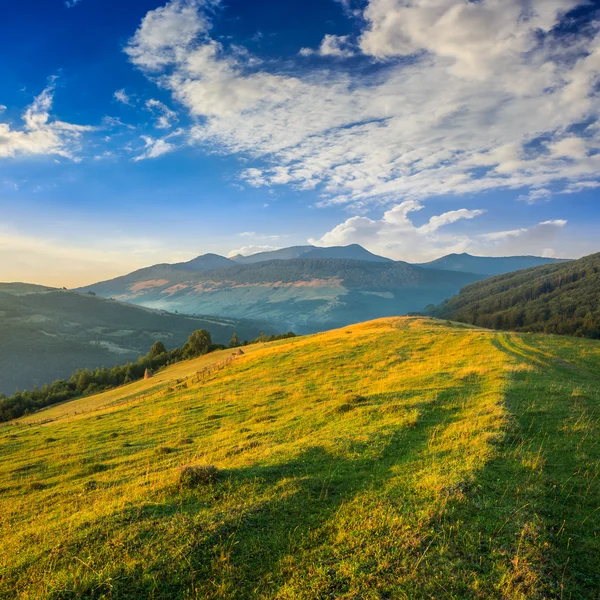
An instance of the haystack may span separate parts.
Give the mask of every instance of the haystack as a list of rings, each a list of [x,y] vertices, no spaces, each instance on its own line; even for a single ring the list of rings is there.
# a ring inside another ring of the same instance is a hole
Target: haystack
[[[144,378],[145,380],[149,379],[153,377],[153,374],[151,370],[147,368],[145,369]]]

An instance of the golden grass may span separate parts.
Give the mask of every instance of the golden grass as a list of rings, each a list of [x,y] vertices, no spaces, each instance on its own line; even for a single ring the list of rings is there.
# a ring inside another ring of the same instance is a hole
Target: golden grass
[[[207,365],[222,364],[232,351],[224,351],[169,367],[153,378],[46,410],[0,429],[0,598],[284,598],[549,597],[558,589],[583,598],[598,580],[579,575],[587,568],[564,538],[566,532],[577,539],[582,553],[594,542],[577,523],[588,517],[587,526],[597,527],[599,514],[591,512],[598,497],[599,446],[590,442],[598,432],[597,391],[590,388],[596,344],[504,334],[417,318],[393,318],[369,322],[313,336],[247,347],[246,353],[204,378],[200,374]],[[220,474],[213,483],[190,489],[179,486],[181,468],[214,465]],[[547,534],[555,519],[566,521],[559,538]],[[562,458],[559,445],[561,435],[574,453]],[[549,479],[565,485],[556,494],[547,488]],[[583,469],[566,484],[564,472]]]

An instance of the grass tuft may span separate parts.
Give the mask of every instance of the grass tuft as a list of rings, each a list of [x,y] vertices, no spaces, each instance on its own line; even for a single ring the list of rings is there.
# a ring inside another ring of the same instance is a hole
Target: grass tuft
[[[178,481],[180,488],[191,489],[212,484],[216,482],[221,477],[221,472],[216,467],[211,465],[201,466],[193,466],[189,465],[181,468]]]

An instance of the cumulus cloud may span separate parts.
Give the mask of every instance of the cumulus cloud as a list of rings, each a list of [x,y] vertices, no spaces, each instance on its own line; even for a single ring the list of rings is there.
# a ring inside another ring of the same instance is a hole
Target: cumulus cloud
[[[444,254],[468,252],[479,255],[519,254],[524,253],[540,254],[549,250],[548,246],[555,240],[559,232],[567,223],[563,220],[546,221],[530,227],[516,230],[492,232],[483,234],[468,234],[454,230],[445,230],[448,226],[463,220],[470,220],[485,214],[483,210],[458,209],[433,216],[423,225],[415,225],[410,215],[425,208],[420,202],[410,200],[395,206],[384,213],[382,219],[373,219],[362,216],[351,217],[318,239],[309,239],[310,244],[325,247],[358,243],[374,252],[400,260],[412,262],[422,262],[434,259]]]
[[[411,0],[369,0],[363,14],[366,26],[358,41],[364,62],[376,61],[372,69],[301,71],[296,77],[270,63],[263,64],[250,55],[211,39],[211,9],[217,1],[174,0],[146,16],[125,50],[132,62],[170,91],[197,121],[188,133],[190,141],[222,152],[239,153],[260,161],[241,176],[252,186],[292,185],[300,189],[317,189],[323,197],[319,205],[347,205],[359,210],[374,204],[392,204],[401,198],[419,200],[438,195],[473,194],[495,189],[539,189],[557,185],[567,186],[595,181],[600,170],[600,102],[597,85],[600,80],[600,35],[597,22],[591,21],[576,34],[560,36],[556,27],[571,8],[584,4],[586,0]],[[324,47],[331,54],[343,47],[334,35]]]
[[[173,0],[164,6],[148,12],[134,36],[130,41],[125,50],[133,63],[142,68],[154,71],[173,63],[183,60],[192,42],[201,34],[206,34],[211,27],[210,19],[202,9],[208,9],[219,2],[208,0]]]
[[[155,99],[150,99],[146,101],[146,108],[152,112],[156,117],[155,126],[159,129],[168,129],[174,125],[178,120],[177,113],[169,108],[163,103]]]
[[[57,155],[76,160],[75,152],[80,148],[80,139],[84,133],[95,129],[91,126],[73,124],[53,119],[50,114],[53,100],[54,89],[51,85],[38,95],[22,116],[24,124],[20,129],[14,129],[10,123],[0,123],[0,158],[10,158],[22,155]]]

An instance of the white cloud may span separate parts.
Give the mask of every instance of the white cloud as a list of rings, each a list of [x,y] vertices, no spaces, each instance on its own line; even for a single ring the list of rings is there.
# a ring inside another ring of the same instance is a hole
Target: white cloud
[[[302,48],[299,53],[302,56],[310,56],[314,54],[325,57],[329,57],[346,58],[351,57],[355,54],[352,43],[349,36],[339,36],[330,34],[326,34],[323,39],[320,46],[316,51],[309,48]]]
[[[133,158],[133,161],[137,162],[142,160],[156,158],[166,154],[175,150],[176,146],[168,141],[164,138],[160,139],[156,139],[149,136],[141,136],[145,144],[145,149],[143,153]]]
[[[582,160],[586,158],[588,154],[588,150],[586,140],[578,137],[570,136],[548,144],[548,147],[552,155],[559,158],[567,158],[575,160]]]
[[[526,253],[540,254],[548,249],[548,244],[553,242],[560,231],[566,224],[564,220],[547,221],[528,228],[479,234],[464,234],[461,230],[443,231],[449,225],[464,220],[470,220],[482,215],[485,211],[461,209],[450,211],[430,218],[427,222],[419,226],[415,225],[409,215],[425,208],[419,201],[406,201],[385,212],[382,218],[377,220],[361,216],[352,217],[334,228],[319,239],[310,239],[308,243],[324,247],[357,243],[374,252],[400,260],[411,262],[424,262],[452,252],[469,252],[480,255],[502,255]]]
[[[279,247],[268,245],[248,245],[237,249],[231,250],[228,254],[229,259],[238,255],[244,256],[248,256],[262,252],[272,251],[281,249]]]
[[[189,48],[190,43],[201,34],[207,33],[211,26],[209,18],[201,9],[216,5],[218,1],[204,0],[173,0],[164,6],[148,12],[137,31],[125,50],[133,63],[142,68],[155,71],[167,65],[181,60]]]
[[[255,241],[261,240],[264,241],[275,241],[280,240],[288,236],[282,235],[277,235],[279,234],[274,235],[264,234],[251,231],[249,232],[243,232],[239,234],[240,237],[249,238]]]
[[[531,190],[528,194],[519,196],[518,199],[527,203],[528,204],[534,204],[541,201],[546,201],[550,199],[552,195],[552,191],[546,188],[539,188]]]
[[[176,112],[170,109],[163,103],[155,99],[150,99],[146,101],[146,108],[152,112],[156,117],[155,126],[159,129],[169,129],[179,120]]]
[[[114,99],[123,104],[129,106],[133,106],[133,102],[129,94],[124,89],[120,89],[115,91],[113,95]]]
[[[64,3],[67,8],[72,8],[74,7],[82,1],[83,0],[65,0],[65,3]]]
[[[567,224],[567,220],[549,220],[527,228],[522,228],[515,230],[497,232],[481,235],[472,242],[471,246],[475,252],[480,252],[489,255],[501,256],[531,254],[536,255],[555,256],[555,251],[546,245],[555,241],[561,231]]]
[[[21,129],[15,129],[8,123],[0,123],[0,158],[11,158],[21,155],[57,155],[76,160],[75,153],[80,147],[80,139],[85,132],[93,131],[94,127],[74,124],[52,119],[50,113],[52,106],[54,89],[52,84],[41,93],[25,111],[22,117],[24,124]]]
[[[247,169],[242,177],[253,186],[291,185],[301,189],[318,189],[323,197],[320,204],[348,204],[358,210],[374,204],[391,204],[403,199],[424,199],[431,196],[473,194],[495,189],[546,188],[564,182],[565,186],[596,181],[600,169],[600,99],[596,88],[600,78],[600,36],[597,22],[581,29],[578,35],[556,36],[555,27],[566,11],[585,0],[482,0],[476,3],[453,0],[370,0],[364,11],[367,26],[359,38],[364,60],[380,60],[375,69],[349,72],[317,70],[296,76],[277,72],[272,63],[259,64],[250,54],[232,50],[209,38],[211,23],[207,8],[217,3],[177,0],[148,13],[126,49],[133,63],[150,72],[198,121],[188,134],[191,141],[222,152],[241,153],[262,162]],[[574,136],[568,132],[581,123],[592,123]]]
[[[7,110],[7,106],[5,105],[0,104],[0,113],[2,113],[6,111]]]

